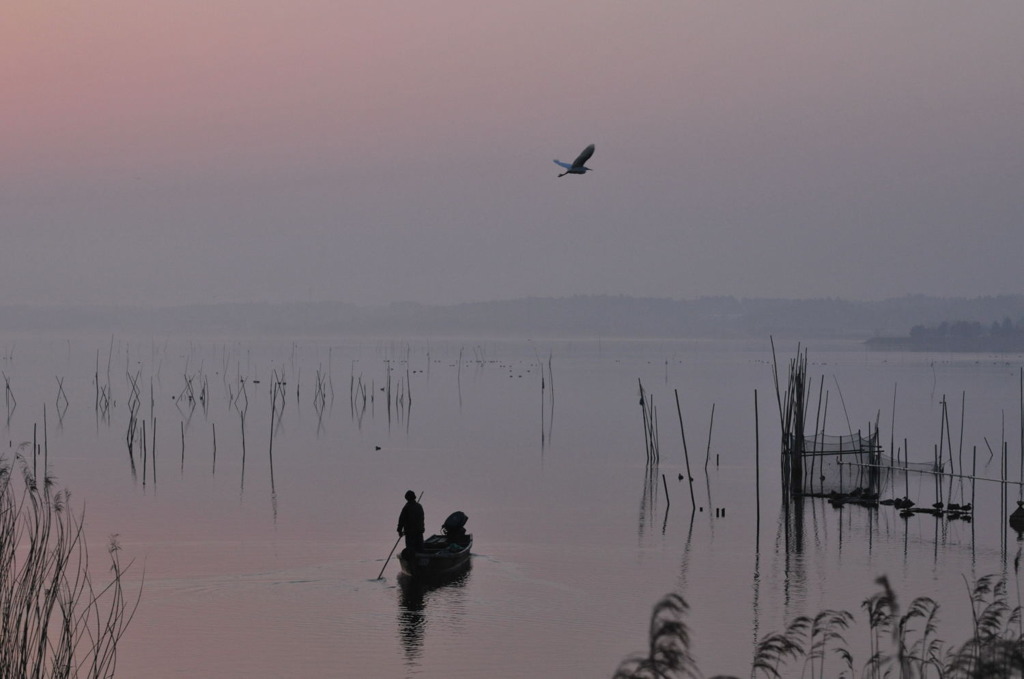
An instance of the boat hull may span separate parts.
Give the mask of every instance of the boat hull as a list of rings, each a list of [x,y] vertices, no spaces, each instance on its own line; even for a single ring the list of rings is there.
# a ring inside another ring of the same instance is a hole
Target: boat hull
[[[425,541],[422,549],[412,554],[408,549],[402,551],[399,556],[400,571],[407,577],[419,580],[431,580],[442,579],[459,573],[467,567],[470,561],[472,542],[472,535],[468,535],[457,543],[450,541],[446,536],[434,535]]]

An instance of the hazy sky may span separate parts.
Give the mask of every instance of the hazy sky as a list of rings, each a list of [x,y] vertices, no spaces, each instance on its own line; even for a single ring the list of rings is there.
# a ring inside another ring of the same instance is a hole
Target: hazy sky
[[[453,2],[306,0],[6,0],[0,21],[0,302],[178,304],[209,301],[335,300],[369,304],[403,301],[438,303],[597,293],[692,298],[709,295],[875,299],[912,293],[973,296],[1024,291],[1024,2],[944,0],[836,2],[579,1]],[[570,161],[589,143],[597,144],[590,174],[560,178],[552,158]]]

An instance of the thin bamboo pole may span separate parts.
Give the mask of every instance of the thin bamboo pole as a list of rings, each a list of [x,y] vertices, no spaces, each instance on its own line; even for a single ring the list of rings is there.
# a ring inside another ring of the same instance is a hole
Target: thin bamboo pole
[[[962,391],[961,406],[961,413],[958,448],[958,455],[959,471],[962,476],[964,472],[963,465],[963,443],[965,416],[966,390]],[[961,503],[965,502],[962,478],[959,487],[959,498]],[[952,478],[950,481],[950,498],[952,498]]]
[[[44,458],[44,484],[48,473],[48,437],[47,414],[46,406],[44,402],[43,409],[43,416],[44,428],[43,435],[44,440],[43,444]]]
[[[156,439],[156,419],[154,415],[152,422],[153,422],[152,429],[152,472],[154,485],[156,484],[157,478],[157,457],[156,450],[157,452]]]
[[[756,501],[755,505],[756,509],[756,538],[755,536],[756,547],[759,553],[760,501],[760,489],[759,480],[760,476],[759,459],[759,421],[758,394],[756,388],[754,391],[755,425],[755,495]]]
[[[692,511],[696,512],[696,507],[693,486],[693,478],[690,467],[683,423],[679,401],[678,390],[674,390],[675,400],[677,408],[677,413],[680,425],[681,434],[684,451],[684,455],[687,472],[687,480],[690,492]]]
[[[904,443],[903,447],[904,453],[904,466],[905,488],[905,499],[909,499],[909,451],[907,438],[904,438]]]
[[[141,438],[142,444],[142,457],[143,477],[142,482],[144,487],[147,485],[147,467],[148,461],[146,441],[146,420],[142,420],[142,434]]]
[[[713,402],[710,419],[708,438],[707,443],[706,456],[704,468],[706,476],[710,457],[710,451],[715,409],[715,405]]]

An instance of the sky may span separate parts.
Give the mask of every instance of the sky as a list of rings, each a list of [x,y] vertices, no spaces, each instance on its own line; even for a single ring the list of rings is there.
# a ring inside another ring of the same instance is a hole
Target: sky
[[[369,305],[408,301],[434,304],[595,294],[692,299],[705,296],[878,299],[914,294],[969,297],[1024,292],[1024,3],[1014,0],[969,3],[958,0],[713,2],[682,0],[656,2],[520,0],[514,3],[302,0],[7,0],[0,26],[0,303],[156,305],[246,301],[338,301]],[[589,143],[597,145],[589,174],[559,178],[554,158],[569,162]]]

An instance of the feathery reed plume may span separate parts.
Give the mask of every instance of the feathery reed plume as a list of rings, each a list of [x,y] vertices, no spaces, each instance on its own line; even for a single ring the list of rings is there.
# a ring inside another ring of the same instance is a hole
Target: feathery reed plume
[[[974,630],[974,636],[951,654],[947,664],[948,673],[954,676],[977,677],[1020,677],[1024,671],[1024,640],[1020,632],[1021,609],[1019,605],[1011,609],[1007,602],[1008,586],[1005,578],[990,575],[978,579],[970,592]]]
[[[102,586],[94,582],[88,569],[89,561],[82,520],[70,509],[67,490],[55,490],[50,478],[39,486],[22,459],[22,487],[18,491],[10,465],[0,466],[0,606],[4,613],[0,621],[0,666],[4,677],[105,678],[115,675],[117,646],[137,609],[141,596],[129,597],[124,587],[124,574],[129,567],[121,564],[116,536],[112,537],[108,550],[111,560],[112,581]]]
[[[808,677],[812,679],[847,677],[918,679],[935,676],[947,679],[1007,679],[1024,676],[1024,641],[1021,605],[1010,608],[1008,583],[1005,576],[985,576],[968,585],[973,623],[971,638],[959,645],[949,645],[937,636],[939,604],[927,596],[914,599],[902,616],[897,598],[886,576],[875,580],[880,589],[861,603],[867,615],[869,656],[861,668],[857,668],[846,637],[856,619],[847,611],[825,609],[815,616],[796,616],[783,631],[767,634],[756,646],[750,677]],[[621,662],[612,679],[666,679],[701,676],[691,654],[689,632],[682,618],[689,608],[679,594],[670,594],[657,603],[652,614],[648,655],[634,655]],[[1014,562],[1016,574],[1021,554]]]
[[[931,672],[940,677],[970,679],[1020,677],[1024,667],[1024,640],[1020,633],[1021,607],[1009,608],[1007,579],[994,576],[978,578],[973,588],[969,588],[974,626],[973,636],[959,646],[949,646],[937,636],[938,603],[928,597],[919,597],[913,600],[906,614],[901,616],[896,596],[885,576],[876,580],[882,589],[862,603],[868,617],[870,654],[861,672],[861,676],[872,678],[894,677],[913,678],[929,676]],[[836,675],[835,671],[826,674],[823,663],[827,643],[832,643],[832,652],[840,656],[846,668],[842,674],[853,674],[853,657],[841,632],[851,625],[854,617],[846,612],[824,611],[813,619],[805,617],[797,618],[784,632],[770,635],[759,644],[755,658],[755,668],[770,677],[792,676],[789,665],[803,660],[803,667],[798,674],[819,677]]]
[[[685,600],[678,594],[672,593],[667,595],[657,603],[652,613],[649,634],[649,647],[646,655],[635,655],[623,661],[613,675],[613,679],[645,679],[683,677],[699,677],[700,673],[690,652],[690,636],[688,627],[683,619],[689,607]]]

